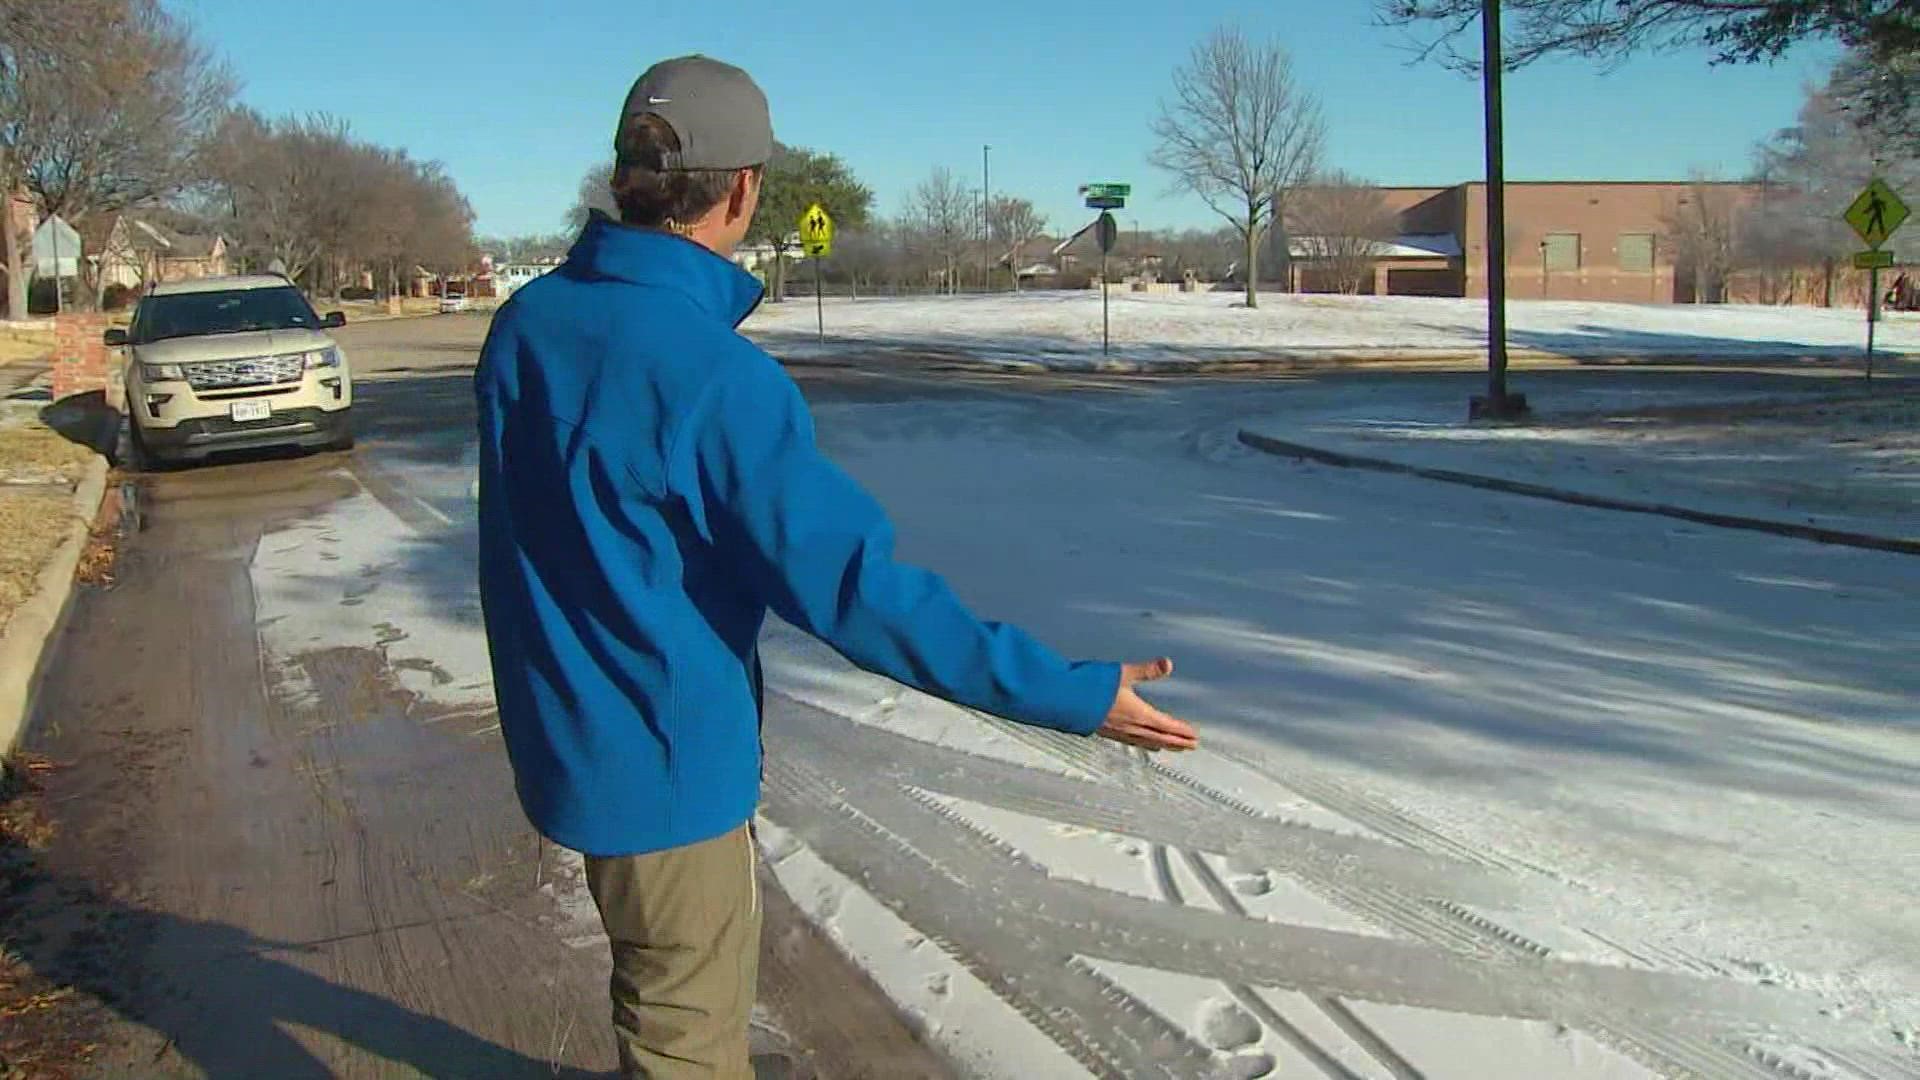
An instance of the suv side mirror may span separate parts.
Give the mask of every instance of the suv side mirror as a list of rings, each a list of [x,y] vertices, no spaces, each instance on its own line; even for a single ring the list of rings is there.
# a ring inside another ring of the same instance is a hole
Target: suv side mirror
[[[129,336],[126,330],[121,328],[112,328],[105,331],[103,336],[104,344],[110,347],[125,347],[129,342]]]
[[[334,311],[326,314],[322,319],[320,325],[322,329],[332,329],[345,326],[347,321],[344,312]]]

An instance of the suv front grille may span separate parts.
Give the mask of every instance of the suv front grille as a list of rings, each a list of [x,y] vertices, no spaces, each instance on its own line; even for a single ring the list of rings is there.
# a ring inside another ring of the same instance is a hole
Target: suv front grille
[[[195,392],[217,391],[298,382],[306,369],[304,354],[185,364],[184,371],[189,384]]]

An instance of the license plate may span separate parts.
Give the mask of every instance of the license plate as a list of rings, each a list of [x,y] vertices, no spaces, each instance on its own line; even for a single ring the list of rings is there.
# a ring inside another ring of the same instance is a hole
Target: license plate
[[[232,420],[236,422],[246,422],[270,419],[272,415],[271,403],[263,401],[233,402],[230,407]]]

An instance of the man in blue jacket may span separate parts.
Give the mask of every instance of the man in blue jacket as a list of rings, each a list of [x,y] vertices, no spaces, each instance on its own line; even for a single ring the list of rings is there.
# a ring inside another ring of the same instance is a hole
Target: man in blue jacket
[[[480,424],[481,587],[501,722],[524,811],[541,834],[586,856],[588,883],[615,949],[611,996],[627,1076],[749,1078],[746,1037],[757,969],[760,917],[749,823],[759,797],[761,685],[756,643],[767,609],[826,641],[855,663],[932,694],[1021,722],[1162,750],[1194,747],[1194,729],[1143,702],[1132,685],[1171,673],[1170,660],[1128,665],[1067,661],[1015,627],[978,620],[934,573],[894,562],[891,526],[871,496],[819,452],[804,399],[778,363],[735,331],[761,299],[761,285],[728,258],[750,225],[773,140],[766,98],[745,72],[700,56],[659,63],[637,80],[620,114],[612,187],[622,220],[594,216],[560,269],[519,290],[494,320],[476,377]]]

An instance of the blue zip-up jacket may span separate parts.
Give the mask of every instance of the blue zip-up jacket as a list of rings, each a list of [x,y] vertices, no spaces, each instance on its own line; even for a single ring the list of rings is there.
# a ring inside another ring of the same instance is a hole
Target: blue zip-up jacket
[[[519,290],[494,319],[479,365],[481,592],[502,727],[523,807],[536,828],[557,843],[594,856],[644,853],[716,838],[748,820],[758,801],[760,770],[758,637],[767,609],[826,641],[855,664],[939,696],[1018,721],[1085,734],[1099,728],[1118,688],[1118,665],[1068,662],[1017,628],[976,619],[936,574],[894,561],[892,528],[875,500],[817,449],[811,419],[798,389],[775,360],[735,332],[762,296],[756,278],[693,242],[595,217],[560,268]]]

